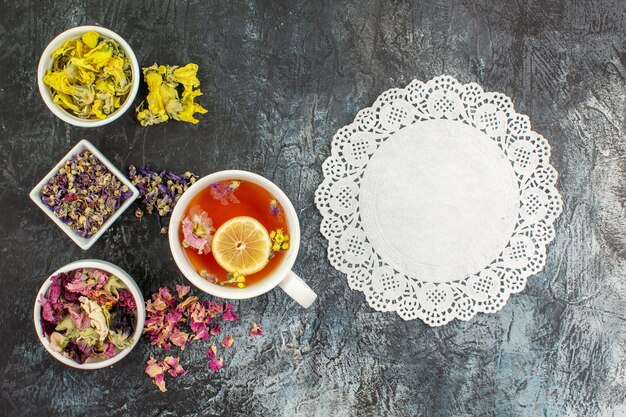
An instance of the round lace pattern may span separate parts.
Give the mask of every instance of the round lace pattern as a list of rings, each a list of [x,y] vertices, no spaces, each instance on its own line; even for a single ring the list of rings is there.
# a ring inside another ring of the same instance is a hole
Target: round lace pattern
[[[440,76],[425,83],[415,80],[405,88],[389,90],[380,95],[371,107],[361,110],[352,123],[340,129],[333,138],[331,154],[323,164],[324,179],[316,191],[315,202],[322,215],[321,232],[328,241],[328,258],[335,268],[346,274],[350,288],[363,292],[370,306],[379,311],[395,311],[405,320],[420,319],[431,326],[441,326],[456,318],[469,321],[477,312],[493,313],[502,308],[511,294],[523,290],[528,277],[539,272],[545,265],[546,245],[552,241],[555,233],[553,224],[561,212],[562,200],[555,186],[557,172],[550,164],[550,145],[542,136],[532,131],[528,117],[515,113],[511,100],[503,94],[486,92],[475,83],[461,84],[451,76]],[[492,260],[477,271],[462,273],[455,269],[435,277],[410,268],[403,269],[377,251],[375,243],[368,235],[364,223],[368,216],[360,205],[365,195],[361,189],[373,156],[387,141],[391,142],[405,128],[419,129],[419,124],[434,120],[464,124],[480,131],[486,140],[491,140],[510,166],[512,183],[517,185],[515,192],[519,197],[511,223],[514,227],[508,242]]]

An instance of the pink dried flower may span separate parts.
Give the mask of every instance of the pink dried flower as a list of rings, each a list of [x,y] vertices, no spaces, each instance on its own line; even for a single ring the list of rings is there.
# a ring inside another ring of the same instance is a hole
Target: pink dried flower
[[[162,373],[157,375],[153,378],[153,383],[158,387],[161,392],[166,392],[167,390],[165,385],[165,381],[164,379],[165,375],[166,374]]]
[[[167,287],[160,287],[157,294],[153,294],[152,298],[157,300],[159,299],[166,303],[169,307],[173,307],[176,303],[176,299],[171,293],[169,288]]]
[[[239,317],[235,314],[234,307],[232,304],[228,303],[227,302],[222,315],[222,320],[225,321],[237,321]]]
[[[212,301],[209,304],[208,310],[208,314],[212,317],[214,317],[223,312],[223,305]]]
[[[173,378],[186,373],[186,372],[179,363],[179,358],[175,358],[171,356],[167,356],[163,361],[158,361],[152,357],[147,361],[147,365],[145,372],[148,376],[152,378],[152,382],[158,387],[161,392],[167,391],[165,384],[165,373],[168,372]]]
[[[221,332],[221,323],[216,321],[211,327],[210,331],[210,335],[215,336],[215,335],[219,335]]]
[[[217,359],[214,359],[209,362],[209,366],[211,370],[211,371],[216,372],[220,370],[223,366],[223,359],[221,358]]]
[[[231,347],[233,345],[234,341],[234,339],[232,335],[228,335],[221,343],[222,347],[227,348]]]
[[[177,329],[178,330],[174,330],[170,336],[170,339],[173,344],[177,346],[183,351],[188,340],[189,336],[189,334],[181,331]]]
[[[69,313],[72,321],[75,326],[80,330],[82,330],[90,326],[90,319],[87,313],[81,312],[80,305],[73,303],[64,303],[64,307]]]
[[[149,360],[147,362],[147,368],[146,366],[145,372],[149,377],[153,378],[157,376],[158,375],[163,373],[163,367],[151,356]]]
[[[192,296],[188,297],[182,302],[177,305],[176,308],[179,311],[183,311],[187,310],[191,307],[196,303],[198,299],[197,296]]]
[[[207,271],[205,270],[201,270],[199,273],[200,276],[209,282],[216,284],[218,281],[217,277],[213,274],[211,274]]]
[[[107,281],[108,281],[109,277],[106,272],[99,269],[98,269],[93,268],[89,269],[87,273],[96,279],[95,287],[98,289],[102,288]]]
[[[217,348],[215,345],[211,345],[206,353],[206,356],[210,359],[215,359],[217,354]]]
[[[198,254],[210,253],[211,249],[210,245],[212,238],[212,233],[216,230],[212,225],[212,219],[208,216],[207,212],[202,210],[196,206],[191,209],[188,216],[182,219],[182,230],[184,239],[182,243],[183,247],[187,248],[190,247],[198,250]]]
[[[176,377],[185,374],[186,372],[180,364],[179,362],[179,358],[175,358],[171,356],[166,356],[168,357],[165,357],[163,362],[169,367],[168,372],[172,377]]]
[[[257,323],[253,323],[252,329],[250,330],[249,335],[252,336],[261,336],[263,333],[262,327],[261,326],[256,324]]]
[[[116,348],[114,344],[112,343],[107,343],[109,344],[105,344],[105,347],[103,353],[107,358],[111,358],[116,355],[115,354]]]
[[[119,296],[118,300],[118,304],[122,307],[129,311],[136,311],[137,307],[134,297],[131,292],[125,289],[119,289],[118,292]]]
[[[74,279],[65,286],[66,290],[79,293],[86,296],[93,287],[93,284],[89,284],[88,282],[83,279],[81,274],[77,273]]]
[[[176,290],[179,298],[182,299],[190,292],[190,286],[188,286],[176,285]]]

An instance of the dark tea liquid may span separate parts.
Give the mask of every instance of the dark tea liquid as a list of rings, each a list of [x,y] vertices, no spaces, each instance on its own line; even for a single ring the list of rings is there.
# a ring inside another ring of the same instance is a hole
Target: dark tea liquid
[[[233,193],[240,203],[234,203],[229,201],[227,205],[222,204],[220,200],[214,198],[210,186],[200,191],[191,201],[185,211],[185,216],[189,216],[189,211],[196,206],[207,212],[213,223],[213,227],[217,230],[223,223],[235,217],[242,216],[248,216],[257,220],[267,229],[268,233],[281,228],[285,234],[289,234],[284,212],[280,206],[281,212],[276,215],[270,210],[272,200],[276,199],[265,189],[254,183],[242,180],[234,179],[230,180],[220,181],[220,184],[229,184],[233,181],[239,181],[239,185]],[[216,261],[212,253],[199,255],[196,249],[182,247],[185,253],[197,272],[204,270],[215,276],[220,283],[227,280],[226,276],[229,272],[222,268]],[[246,275],[246,286],[251,285],[265,278],[273,272],[283,259],[285,252],[275,252],[273,256],[262,270],[252,274]],[[181,242],[183,239],[182,231],[179,231]]]

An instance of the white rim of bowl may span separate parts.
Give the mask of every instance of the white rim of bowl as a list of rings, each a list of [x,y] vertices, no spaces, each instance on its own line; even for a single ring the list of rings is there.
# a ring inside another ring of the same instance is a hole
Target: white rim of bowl
[[[268,179],[255,173],[241,170],[227,170],[213,173],[197,180],[181,197],[174,208],[170,220],[168,238],[171,251],[176,264],[185,277],[195,286],[206,293],[225,299],[246,299],[255,297],[270,291],[287,277],[296,260],[300,244],[300,227],[296,212],[291,202],[281,189]],[[284,210],[290,237],[290,248],[280,265],[266,278],[242,289],[220,286],[209,282],[199,275],[189,261],[181,246],[179,235],[180,224],[185,210],[190,202],[197,193],[205,189],[209,184],[226,180],[242,180],[252,182],[267,190],[280,203]]]
[[[132,106],[137,94],[140,82],[141,75],[139,69],[138,61],[131,47],[121,36],[109,29],[97,26],[80,26],[67,30],[56,36],[47,46],[44,50],[39,61],[37,75],[39,91],[46,106],[58,117],[67,123],[81,127],[97,127],[105,125],[112,122],[120,117]],[[123,105],[112,114],[104,119],[82,119],[73,115],[52,101],[52,94],[49,87],[43,83],[43,78],[53,61],[51,57],[52,53],[66,41],[73,38],[77,38],[83,34],[91,30],[96,31],[104,37],[117,41],[124,50],[130,59],[131,63],[132,84],[131,89]]]
[[[35,330],[40,341],[44,347],[55,359],[64,364],[78,369],[91,370],[103,368],[113,365],[123,359],[138,343],[142,335],[145,319],[145,304],[142,293],[133,278],[125,271],[119,267],[109,262],[95,259],[87,259],[69,263],[60,268],[46,278],[38,293],[35,301],[33,313]],[[118,277],[125,283],[135,299],[137,305],[136,326],[133,336],[133,344],[122,350],[117,354],[111,358],[100,361],[80,364],[52,349],[47,336],[44,336],[42,327],[40,298],[45,295],[51,284],[51,278],[59,273],[72,271],[81,268],[94,268],[103,270]]]

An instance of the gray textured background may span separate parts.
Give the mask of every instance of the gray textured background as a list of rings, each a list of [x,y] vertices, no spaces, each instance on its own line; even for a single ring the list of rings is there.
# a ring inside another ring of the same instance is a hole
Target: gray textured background
[[[187,415],[338,416],[625,416],[625,195],[624,88],[626,52],[624,45],[624,3],[619,1],[354,1],[222,1],[218,2],[180,1],[0,1],[0,135],[0,265],[0,415],[179,416]],[[511,96],[517,111],[529,115],[534,129],[549,139],[565,207],[544,269],[499,312],[435,329],[369,309],[361,293],[350,291],[343,276],[331,267],[325,257],[326,245],[318,230],[321,217],[312,203],[333,134],[389,87],[403,86],[414,78],[425,80],[444,73]],[[30,318],[35,295],[46,275],[68,262],[89,257],[106,259],[130,271],[147,296],[160,286],[184,282],[152,217],[137,221],[129,211],[90,251],[83,253],[27,199],[28,190],[81,138],[89,139],[123,170],[131,163],[205,174],[227,168],[242,168],[265,175],[282,187],[300,212],[304,243],[295,269],[319,294],[319,301],[306,312],[277,290],[252,301],[236,302],[244,323],[231,328],[238,339],[223,371],[214,375],[207,370],[203,343],[192,344],[180,357],[189,372],[160,394],[143,372],[148,355],[156,352],[145,340],[121,363],[109,369],[82,373],[55,362],[38,343]],[[108,127],[82,130],[63,123],[46,110],[35,85],[36,64],[45,45],[61,31],[82,24],[98,24],[118,32],[133,46],[141,64],[198,62],[203,93],[200,102],[210,110],[197,127],[173,122],[150,128],[140,127],[129,113]],[[252,320],[262,323],[267,335],[253,340],[243,336]]]

